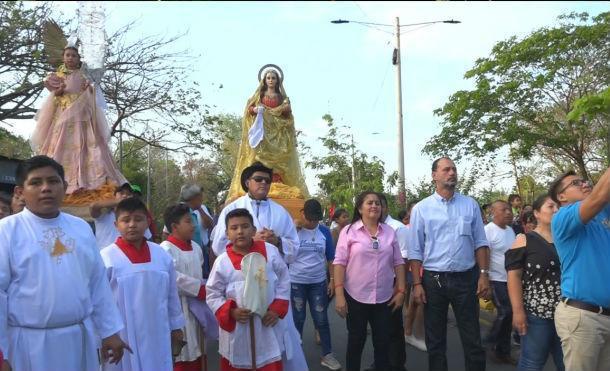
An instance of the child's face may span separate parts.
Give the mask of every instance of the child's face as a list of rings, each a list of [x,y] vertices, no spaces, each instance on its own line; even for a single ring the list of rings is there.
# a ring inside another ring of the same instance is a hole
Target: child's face
[[[185,213],[180,219],[178,223],[172,223],[172,234],[184,241],[187,241],[192,239],[195,229],[192,219],[191,215]]]
[[[123,238],[125,240],[129,242],[136,242],[142,240],[145,232],[148,226],[147,214],[142,210],[137,210],[132,212],[124,211],[120,211],[115,222],[115,226]]]
[[[255,228],[247,217],[233,217],[228,220],[227,225],[226,231],[227,237],[233,244],[235,246],[240,248],[249,246],[256,232]]]
[[[29,172],[23,186],[15,186],[15,193],[24,201],[30,211],[39,216],[45,218],[51,218],[57,216],[62,201],[66,190],[67,185],[55,169],[50,166],[35,169]]]

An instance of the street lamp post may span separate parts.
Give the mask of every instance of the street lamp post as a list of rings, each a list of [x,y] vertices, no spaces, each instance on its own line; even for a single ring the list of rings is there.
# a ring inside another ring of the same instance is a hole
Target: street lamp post
[[[393,63],[396,67],[397,93],[398,135],[398,164],[399,186],[399,204],[404,207],[406,204],[406,188],[404,162],[403,126],[402,95],[401,57],[400,40],[400,28],[404,27],[422,25],[426,25],[438,23],[457,24],[462,22],[455,20],[447,20],[427,22],[416,23],[400,25],[399,17],[396,17],[394,25],[373,23],[369,22],[363,22],[339,19],[330,22],[334,24],[353,23],[365,25],[395,27],[396,41],[396,47],[393,54]]]

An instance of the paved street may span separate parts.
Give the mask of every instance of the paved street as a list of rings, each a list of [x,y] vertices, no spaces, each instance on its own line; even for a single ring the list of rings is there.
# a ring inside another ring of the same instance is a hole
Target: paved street
[[[345,321],[336,315],[331,302],[328,313],[331,326],[331,331],[333,350],[338,360],[344,365],[347,340],[347,331],[345,325]],[[458,331],[450,310],[448,330],[448,359],[450,371],[464,371],[464,360]],[[303,340],[305,355],[311,371],[322,371],[328,370],[320,365],[320,348],[315,344],[313,326],[308,312],[308,318],[305,329]],[[407,345],[407,361],[406,365],[408,371],[427,371],[427,353]],[[217,343],[209,344],[209,358],[208,363],[210,371],[218,371]],[[494,313],[482,309],[480,318],[482,333],[486,334],[494,318]],[[363,368],[373,362],[373,351],[370,337],[365,346],[362,359]],[[487,364],[487,370],[494,371],[503,371],[516,370],[514,366],[494,364],[488,357]],[[543,371],[550,371],[555,370],[554,363],[550,359]],[[518,358],[519,348],[513,346],[513,357]]]

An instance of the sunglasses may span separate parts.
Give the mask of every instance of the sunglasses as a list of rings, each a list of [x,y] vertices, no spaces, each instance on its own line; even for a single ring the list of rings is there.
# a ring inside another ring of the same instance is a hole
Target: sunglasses
[[[572,181],[561,190],[557,193],[562,193],[571,186],[580,187],[584,185],[589,186],[591,186],[591,183],[588,181],[581,178],[577,179],[575,179]]]
[[[249,179],[251,179],[255,181],[257,183],[266,182],[264,183],[269,184],[271,183],[271,179],[269,177],[259,176],[254,176]]]
[[[372,241],[372,248],[376,250],[379,248],[379,242],[377,237],[375,236],[373,236],[371,237]]]

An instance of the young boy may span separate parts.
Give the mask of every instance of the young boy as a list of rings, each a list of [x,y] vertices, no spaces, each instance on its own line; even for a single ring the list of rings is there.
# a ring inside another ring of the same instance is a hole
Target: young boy
[[[112,351],[111,362],[119,362],[126,346],[119,337],[118,333],[123,327],[120,315],[114,303],[103,265],[90,227],[84,220],[62,212],[59,208],[64,197],[67,185],[64,180],[64,169],[58,162],[46,156],[35,156],[19,164],[17,168],[15,194],[27,205],[23,211],[0,220],[0,349],[4,357],[4,368],[10,366],[15,370],[42,370],[91,371],[100,369],[95,341],[98,336],[102,338],[102,357],[107,358]]]
[[[245,280],[241,268],[242,258],[249,253],[257,252],[263,255],[266,260],[268,310],[263,317],[254,316],[254,321],[256,344],[256,369],[260,371],[270,371],[283,370],[288,358],[303,358],[303,365],[287,367],[286,371],[296,371],[307,370],[300,346],[291,346],[287,349],[293,354],[287,355],[285,340],[293,344],[295,339],[288,339],[287,323],[282,320],[289,309],[290,283],[287,267],[275,246],[265,242],[252,240],[256,233],[252,216],[247,209],[238,208],[227,213],[224,222],[226,226],[226,236],[230,242],[223,253],[215,261],[206,286],[208,304],[214,312],[220,327],[219,352],[221,356],[220,371],[250,370],[252,365],[250,346],[249,320],[252,315],[249,310],[242,307]]]
[[[176,271],[176,282],[183,313],[186,323],[184,330],[184,336],[187,344],[176,359],[173,371],[201,370],[202,355],[200,339],[202,335],[201,326],[197,319],[189,310],[189,297],[205,301],[205,287],[202,275],[203,253],[199,245],[192,240],[195,229],[189,207],[184,204],[168,206],[164,214],[164,225],[170,233],[166,241],[161,244],[165,251],[169,253],[173,260]],[[218,326],[217,322],[212,324]]]
[[[171,257],[157,244],[145,241],[144,234],[148,224],[146,206],[137,198],[131,197],[120,201],[115,210],[116,218],[115,224],[120,234],[115,242],[101,250],[101,255],[107,270],[107,274],[114,298],[125,323],[125,327],[120,334],[131,346],[133,353],[125,355],[118,365],[104,364],[104,370],[172,370],[172,347],[182,342],[183,334],[181,329],[185,324],[176,287],[176,274]]]
[[[116,188],[114,194],[114,199],[94,202],[90,207],[90,214],[93,219],[94,217],[95,232],[98,248],[101,249],[113,243],[119,237],[119,233],[115,226],[115,214],[113,210],[119,202],[126,198],[134,196],[131,186],[127,183],[126,183]],[[143,235],[147,240],[151,239],[152,235],[148,227]]]

